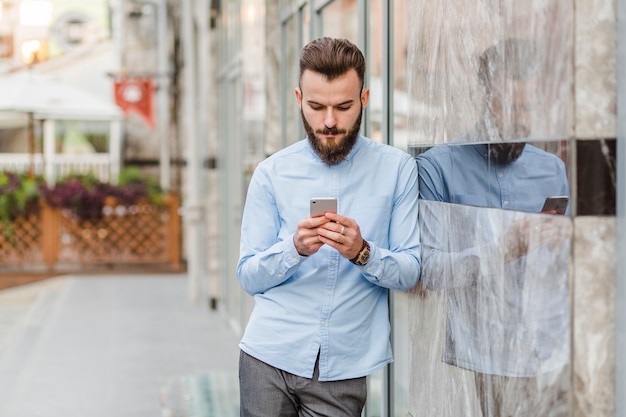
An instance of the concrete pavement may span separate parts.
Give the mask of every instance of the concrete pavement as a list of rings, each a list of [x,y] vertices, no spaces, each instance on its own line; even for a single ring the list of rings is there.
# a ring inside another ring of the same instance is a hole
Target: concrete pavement
[[[184,274],[134,274],[130,275],[64,276],[0,291],[0,417],[133,417],[238,416],[238,389],[237,385],[238,337],[219,313],[211,311],[205,306],[192,305],[187,298],[187,281]]]

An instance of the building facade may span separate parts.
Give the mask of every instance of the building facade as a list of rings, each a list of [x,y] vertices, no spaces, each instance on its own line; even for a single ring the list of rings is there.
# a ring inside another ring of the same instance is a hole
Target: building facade
[[[418,155],[429,148],[473,145],[477,138],[465,135],[481,116],[481,91],[475,80],[480,53],[488,47],[508,38],[527,39],[541,46],[541,78],[532,90],[537,104],[528,115],[532,131],[526,142],[559,158],[566,168],[570,201],[568,214],[556,221],[567,243],[558,256],[566,264],[553,275],[559,277],[558,294],[537,284],[525,297],[521,307],[543,305],[535,297],[546,298],[545,305],[561,299],[555,308],[562,310],[561,332],[551,332],[565,357],[557,377],[540,383],[543,391],[557,394],[546,402],[545,416],[609,416],[626,414],[625,386],[626,290],[623,261],[618,254],[624,252],[625,141],[624,102],[625,92],[624,0],[616,2],[583,0],[561,1],[446,1],[432,2],[366,0],[248,0],[180,2],[181,10],[193,10],[193,32],[187,35],[198,49],[187,84],[202,86],[188,91],[206,91],[207,97],[195,95],[186,110],[207,100],[204,113],[187,128],[203,142],[203,154],[215,163],[199,168],[204,186],[198,196],[199,213],[187,216],[188,229],[200,218],[203,224],[201,263],[191,268],[193,293],[206,294],[240,333],[244,327],[253,302],[240,291],[235,275],[239,246],[239,228],[247,181],[259,160],[304,137],[293,91],[297,85],[298,50],[311,39],[321,36],[342,36],[360,45],[368,61],[367,84],[372,91],[363,126],[364,135]],[[473,371],[443,362],[449,331],[450,290],[435,291],[420,287],[406,293],[391,293],[395,363],[370,378],[367,416],[481,415]],[[475,240],[482,222],[503,226],[507,212],[524,223],[545,218],[541,214],[476,207],[461,202],[450,206],[425,203],[419,215],[427,226],[445,217],[447,224],[440,232],[454,237],[472,228]],[[536,263],[555,261],[555,253],[531,260]],[[502,309],[510,308],[510,300],[495,300]],[[520,375],[527,363],[516,364]],[[497,322],[496,318],[482,317],[485,322]],[[187,239],[189,252],[194,242]],[[481,296],[475,303],[488,302]]]

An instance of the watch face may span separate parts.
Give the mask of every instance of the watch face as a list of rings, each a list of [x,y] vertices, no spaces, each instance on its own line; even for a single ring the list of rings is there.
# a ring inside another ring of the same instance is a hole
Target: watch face
[[[364,265],[368,262],[370,254],[370,250],[369,247],[365,247],[361,252],[358,257],[357,262],[360,265]]]

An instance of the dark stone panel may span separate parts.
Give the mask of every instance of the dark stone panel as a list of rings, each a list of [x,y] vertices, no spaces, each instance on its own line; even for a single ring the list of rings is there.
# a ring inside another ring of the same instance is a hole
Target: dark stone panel
[[[577,215],[616,215],[616,139],[580,140],[576,141],[577,197]]]

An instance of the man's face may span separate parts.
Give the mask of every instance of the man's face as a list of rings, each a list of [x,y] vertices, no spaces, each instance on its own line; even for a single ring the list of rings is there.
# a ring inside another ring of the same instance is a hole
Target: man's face
[[[529,81],[509,81],[503,89],[503,91],[494,92],[488,101],[488,105],[489,111],[487,117],[490,117],[498,131],[499,137],[503,141],[524,139],[529,137],[531,133],[531,122],[535,105],[535,101],[531,98],[534,94],[533,88],[536,88],[536,83]]]
[[[361,84],[356,71],[352,69],[345,74],[330,81],[320,74],[308,70],[303,73],[300,82],[300,88],[296,88],[295,93],[301,112],[304,126],[311,144],[313,148],[323,161],[330,165],[336,164],[342,161],[352,148],[358,136],[360,128],[362,111],[367,104],[369,97],[369,89],[361,90]]]
[[[531,127],[532,113],[535,106],[532,97],[534,92],[533,88],[537,87],[535,81],[509,81],[505,86],[501,84],[503,91],[494,92],[488,101],[488,111],[485,116],[491,120],[491,124],[497,129],[497,138],[490,138],[494,143],[489,143],[489,158],[499,164],[505,165],[515,161],[521,156],[526,143],[519,141],[529,137],[531,133]]]

